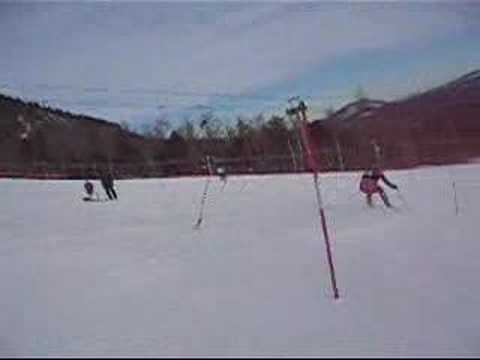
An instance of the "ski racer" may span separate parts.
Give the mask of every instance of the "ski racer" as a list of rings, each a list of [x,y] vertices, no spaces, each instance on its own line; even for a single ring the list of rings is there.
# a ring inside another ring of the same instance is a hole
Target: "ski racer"
[[[392,207],[387,195],[382,187],[377,183],[381,180],[389,187],[393,189],[398,190],[398,186],[389,181],[381,170],[377,167],[373,167],[363,173],[360,183],[360,191],[366,195],[366,201],[368,206],[373,206],[372,199],[372,194],[378,193],[386,206],[388,207]]]

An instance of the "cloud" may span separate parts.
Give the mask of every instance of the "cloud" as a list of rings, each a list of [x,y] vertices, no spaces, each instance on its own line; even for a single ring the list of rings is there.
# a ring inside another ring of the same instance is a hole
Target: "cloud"
[[[276,84],[287,83],[336,58],[366,50],[420,47],[446,35],[477,26],[463,7],[445,3],[321,3],[274,2],[254,3],[226,2],[80,3],[1,3],[0,41],[11,50],[0,55],[0,65],[5,71],[5,82],[9,84],[47,84],[36,93],[50,94],[53,87],[68,87],[64,92],[66,98],[102,98],[102,91],[108,96],[110,103],[126,103],[136,97],[153,106],[168,103],[173,107],[190,106],[209,106],[212,101],[219,98],[216,94],[248,94]]]

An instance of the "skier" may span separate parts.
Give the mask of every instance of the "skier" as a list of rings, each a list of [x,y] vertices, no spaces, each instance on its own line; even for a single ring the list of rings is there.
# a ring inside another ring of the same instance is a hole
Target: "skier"
[[[223,181],[225,184],[227,181],[227,175],[226,171],[224,167],[217,167],[216,170],[216,172],[222,182]]]
[[[93,198],[94,192],[94,186],[92,182],[91,182],[87,179],[84,184],[84,189],[86,193],[86,195],[83,199],[83,200],[88,201],[92,201],[95,199]],[[97,196],[98,198],[98,193]]]
[[[393,189],[398,190],[398,186],[394,184],[389,181],[381,170],[377,167],[374,167],[369,170],[365,171],[361,178],[360,185],[360,189],[366,196],[366,201],[368,206],[373,207],[372,196],[374,193],[378,193],[386,206],[390,208],[392,207],[387,195],[382,187],[378,183],[379,180],[381,180],[388,186]]]
[[[110,200],[117,200],[117,194],[114,188],[114,178],[112,172],[107,170],[105,170],[100,172],[100,178],[102,186],[104,189],[107,195]]]

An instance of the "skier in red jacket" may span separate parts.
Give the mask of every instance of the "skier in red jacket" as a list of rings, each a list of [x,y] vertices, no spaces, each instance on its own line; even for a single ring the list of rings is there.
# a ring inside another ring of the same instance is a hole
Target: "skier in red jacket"
[[[381,170],[377,167],[373,167],[372,169],[365,171],[361,178],[360,185],[360,189],[366,196],[367,206],[373,206],[372,199],[372,194],[378,193],[386,206],[388,207],[392,207],[387,195],[382,187],[378,183],[380,179],[388,186],[393,189],[398,190],[398,186],[394,184],[389,181]]]

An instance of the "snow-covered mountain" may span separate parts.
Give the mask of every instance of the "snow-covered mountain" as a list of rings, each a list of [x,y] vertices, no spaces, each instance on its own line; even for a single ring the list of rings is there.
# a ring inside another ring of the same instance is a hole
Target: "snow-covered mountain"
[[[311,125],[318,147],[334,149],[335,141],[345,148],[344,158],[348,167],[358,168],[368,166],[372,161],[372,142],[379,143],[384,150],[384,160],[387,167],[407,167],[420,164],[460,162],[480,155],[480,71],[474,71],[436,88],[393,102],[363,99],[347,105],[326,118],[314,121]]]

